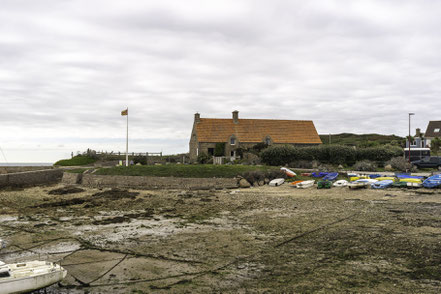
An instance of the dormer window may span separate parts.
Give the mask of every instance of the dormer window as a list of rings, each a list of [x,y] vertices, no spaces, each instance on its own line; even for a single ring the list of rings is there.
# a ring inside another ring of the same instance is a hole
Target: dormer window
[[[236,144],[236,140],[233,136],[231,139],[230,137],[230,145],[235,145]]]
[[[440,128],[435,128],[434,131],[435,133],[439,133],[440,132]]]

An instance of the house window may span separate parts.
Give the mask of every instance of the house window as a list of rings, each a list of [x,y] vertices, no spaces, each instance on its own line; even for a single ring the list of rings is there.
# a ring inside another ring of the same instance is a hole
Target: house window
[[[435,128],[434,131],[435,133],[439,133],[440,132],[440,128]]]
[[[236,151],[231,151],[230,155],[231,153],[231,157],[236,157]]]
[[[230,145],[235,145],[236,143],[236,141],[234,137],[233,137],[231,138],[230,139]]]
[[[208,148],[208,155],[213,156],[214,154],[214,148]]]

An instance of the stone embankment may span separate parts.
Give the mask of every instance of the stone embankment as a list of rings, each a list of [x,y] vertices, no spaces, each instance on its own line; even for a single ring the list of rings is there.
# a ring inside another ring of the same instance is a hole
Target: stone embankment
[[[238,181],[234,178],[186,178],[164,177],[132,176],[114,176],[104,175],[84,174],[64,173],[62,183],[67,184],[82,184],[83,186],[97,188],[121,188],[144,189],[187,189],[191,190],[206,189],[211,189],[238,188]]]
[[[0,174],[5,174],[23,172],[32,171],[43,170],[52,169],[55,167],[49,166],[1,166],[0,169]]]
[[[62,169],[44,169],[42,170],[28,171],[3,174],[0,174],[0,188],[5,187],[25,187],[39,185],[55,183],[59,182],[61,180],[64,170]]]

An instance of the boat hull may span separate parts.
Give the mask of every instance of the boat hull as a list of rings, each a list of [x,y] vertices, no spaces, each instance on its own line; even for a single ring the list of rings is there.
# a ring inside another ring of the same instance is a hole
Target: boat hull
[[[314,180],[310,180],[308,181],[304,181],[300,183],[297,184],[296,187],[302,189],[309,188],[313,186],[315,181]]]
[[[11,277],[6,277],[0,278],[0,294],[22,293],[26,293],[47,287],[56,283],[62,280],[67,275],[67,271],[58,265],[53,264],[50,268],[39,268],[37,267],[31,270],[27,271],[29,273],[20,273],[21,269],[13,269],[11,272]]]

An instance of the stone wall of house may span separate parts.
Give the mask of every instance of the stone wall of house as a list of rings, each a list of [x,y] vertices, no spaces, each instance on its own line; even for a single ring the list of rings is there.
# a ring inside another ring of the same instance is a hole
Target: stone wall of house
[[[48,169],[46,170],[30,171],[14,173],[2,174],[0,176],[0,187],[24,187],[38,185],[55,183],[60,181],[63,175],[63,169]]]
[[[82,185],[95,188],[107,187],[114,188],[150,189],[208,189],[238,188],[237,179],[233,178],[186,178],[164,177],[129,176],[112,176],[104,175],[82,174]]]
[[[32,171],[41,170],[52,169],[55,167],[49,166],[1,166],[0,169],[0,174],[15,173],[19,172]]]
[[[195,129],[195,124],[193,127],[191,136],[189,144],[189,154],[190,160],[191,162],[195,162],[197,159],[198,155],[198,151],[197,151],[199,146]]]

